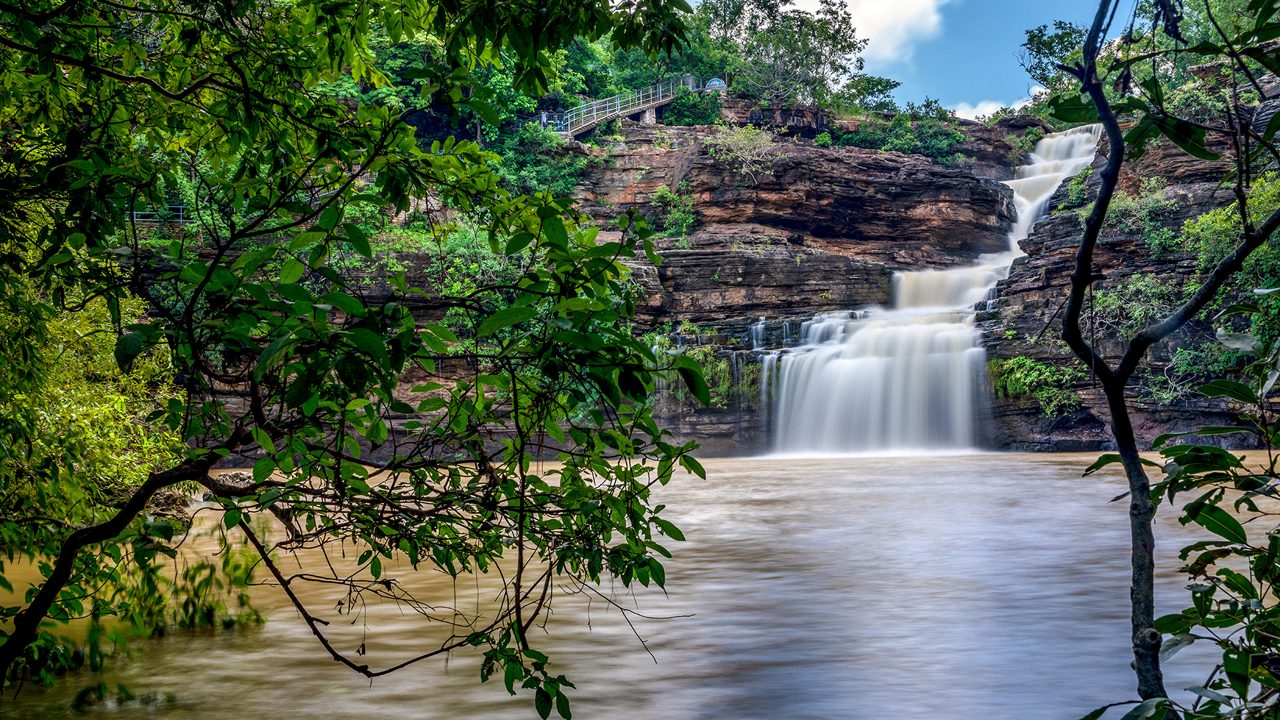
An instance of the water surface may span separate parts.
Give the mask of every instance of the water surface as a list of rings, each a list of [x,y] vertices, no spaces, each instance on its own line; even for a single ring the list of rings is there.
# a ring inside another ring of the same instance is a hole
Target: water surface
[[[671,544],[677,559],[668,563],[668,593],[615,591],[615,597],[657,620],[631,616],[653,659],[615,609],[582,595],[557,597],[549,636],[533,638],[580,688],[571,692],[575,718],[751,719],[888,718],[1023,720],[1075,718],[1100,705],[1134,697],[1128,651],[1127,506],[1107,502],[1123,489],[1116,476],[1080,478],[1093,456],[973,454],[963,456],[708,460],[708,480],[678,479],[661,495],[689,541]],[[138,642],[136,660],[117,664],[107,679],[163,699],[154,709],[96,707],[86,717],[223,718],[536,718],[530,697],[509,698],[498,680],[479,685],[477,658],[465,651],[370,682],[331,662],[275,589],[263,587],[254,596],[269,622],[258,629]],[[367,633],[372,664],[415,654],[429,635],[417,616],[373,606],[354,626],[334,629],[350,650]],[[84,717],[65,709],[71,696],[87,679],[75,678],[52,691],[30,690],[2,709],[12,719]],[[455,589],[437,578],[422,577],[405,582],[458,605],[483,604],[490,595],[464,583]],[[1200,683],[1209,666],[1185,652],[1167,669],[1170,690]],[[1162,565],[1176,568],[1176,550],[1192,533],[1167,516],[1160,523]],[[1161,578],[1162,613],[1185,607],[1182,579],[1170,571]]]

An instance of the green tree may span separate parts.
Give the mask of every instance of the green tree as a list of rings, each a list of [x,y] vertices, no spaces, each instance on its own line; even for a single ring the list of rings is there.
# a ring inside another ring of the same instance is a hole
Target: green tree
[[[858,73],[848,80],[833,98],[833,107],[846,114],[869,111],[896,113],[899,108],[891,93],[902,84],[900,82],[887,78],[862,73]]]
[[[1280,458],[1274,452],[1280,440],[1275,408],[1277,363],[1280,359],[1280,344],[1235,330],[1237,317],[1253,318],[1259,310],[1251,301],[1234,306],[1222,317],[1218,335],[1223,347],[1248,359],[1243,369],[1233,377],[1216,379],[1198,388],[1202,395],[1231,402],[1240,412],[1237,425],[1204,427],[1194,432],[1165,435],[1154,441],[1162,456],[1164,477],[1151,486],[1154,500],[1172,505],[1180,494],[1184,499],[1179,523],[1198,526],[1209,535],[1181,549],[1189,584],[1191,606],[1155,619],[1154,627],[1166,636],[1164,657],[1195,643],[1216,645],[1222,657],[1200,686],[1187,688],[1195,697],[1190,706],[1177,707],[1162,697],[1148,702],[1153,707],[1175,709],[1188,720],[1226,717],[1272,719],[1280,709],[1277,694],[1280,652],[1275,629],[1280,617],[1280,605],[1275,598],[1276,581],[1280,578],[1280,539],[1275,532],[1248,532],[1245,528],[1270,527],[1276,482],[1280,480]],[[1186,442],[1190,435],[1256,444],[1265,451],[1247,456],[1210,446]],[[1273,293],[1268,289],[1254,296],[1259,299]]]
[[[715,92],[693,92],[681,87],[674,99],[663,110],[662,123],[666,125],[678,126],[701,125],[712,125],[721,119],[722,104],[720,94]]]
[[[408,70],[441,112],[484,109],[474,92],[476,67],[493,67],[501,47],[517,86],[542,93],[550,84],[548,53],[582,35],[658,53],[679,43],[685,5],[677,0],[625,7],[595,0],[548,6],[538,13],[504,0],[466,5],[353,1],[215,4],[196,12],[167,0],[130,4],[35,2],[0,5],[0,288],[35,317],[70,318],[105,307],[119,377],[134,377],[152,357],[167,357],[173,381],[149,380],[164,404],[145,417],[145,436],[174,439],[173,457],[154,452],[135,475],[112,471],[122,495],[97,502],[103,483],[71,450],[45,464],[0,462],[0,487],[49,487],[31,502],[5,507],[0,532],[5,557],[37,561],[43,576],[16,607],[1,608],[0,677],[9,682],[44,674],[60,623],[88,614],[124,614],[101,589],[143,577],[157,556],[173,552],[170,533],[147,517],[156,494],[195,483],[222,504],[222,528],[244,539],[333,659],[370,678],[396,669],[372,667],[326,639],[322,610],[305,606],[275,553],[338,542],[360,548],[358,574],[328,577],[358,595],[397,585],[383,570],[389,558],[454,576],[509,563],[501,612],[439,646],[422,648],[409,662],[473,645],[485,656],[485,669],[532,693],[539,713],[568,715],[567,683],[529,643],[528,630],[551,602],[551,577],[664,584],[662,536],[680,538],[649,497],[680,466],[700,473],[686,446],[672,445],[646,409],[657,373],[674,368],[703,400],[708,392],[692,360],[656,356],[630,333],[631,294],[621,260],[636,253],[643,230],[624,217],[622,238],[605,243],[552,195],[516,196],[502,188],[491,153],[453,138],[420,147],[402,112],[365,94],[340,99],[334,86],[389,87],[370,43],[379,26],[391,44],[424,37],[440,49],[439,61]],[[375,296],[345,274],[339,258],[373,255],[362,221],[370,210],[403,212],[425,207],[433,233],[448,233],[453,213],[481,216],[492,251],[513,259],[520,275],[501,292],[416,286],[400,273]],[[158,249],[129,217],[130,208],[162,205],[180,177],[193,185],[198,226]],[[247,485],[221,480],[209,468],[232,453],[260,457]],[[464,337],[414,315],[447,311],[462,316]],[[18,349],[6,343],[2,398],[32,380],[7,370]],[[459,377],[440,374],[440,361],[460,356],[475,371]],[[285,528],[279,536],[255,532],[251,519],[272,514]],[[2,415],[4,437],[30,436],[18,415]],[[530,460],[566,448],[554,469],[535,473]],[[406,373],[425,379],[412,388],[401,386]],[[397,428],[393,420],[409,412],[418,418]]]
[[[559,197],[566,197],[572,194],[579,177],[588,164],[587,157],[565,151],[566,141],[553,131],[532,122],[520,125],[518,130],[499,135],[494,142],[494,148],[502,158],[497,170],[505,186],[517,194],[526,194],[545,191]]]
[[[747,95],[772,104],[811,104],[825,106],[830,103],[840,88],[862,70],[863,62],[860,55],[867,41],[857,37],[850,13],[844,5],[833,0],[821,0],[816,11],[781,10],[756,31],[750,33],[742,43],[741,58],[742,64],[735,76],[735,87]]]
[[[1077,85],[1051,102],[1059,119],[1070,123],[1099,121],[1104,131],[1107,157],[1095,202],[1085,218],[1063,315],[1063,338],[1104,390],[1117,452],[1099,463],[1120,462],[1127,480],[1132,543],[1131,633],[1138,692],[1142,700],[1133,717],[1162,717],[1171,709],[1161,669],[1162,637],[1154,616],[1154,549],[1152,484],[1145,468],[1152,463],[1139,455],[1126,392],[1151,347],[1168,338],[1211,305],[1255,251],[1267,244],[1280,228],[1280,211],[1255,212],[1251,205],[1252,185],[1260,170],[1280,160],[1273,141],[1280,123],[1256,123],[1260,100],[1268,95],[1255,85],[1254,64],[1280,71],[1268,44],[1280,30],[1275,2],[1252,1],[1243,31],[1233,36],[1219,27],[1214,40],[1187,47],[1180,25],[1182,16],[1174,2],[1153,2],[1138,17],[1146,30],[1133,23],[1119,43],[1106,41],[1119,5],[1113,0],[1102,0],[1084,38],[1079,61],[1067,66]],[[1109,357],[1083,331],[1086,300],[1095,282],[1094,256],[1116,194],[1122,166],[1160,138],[1192,155],[1212,160],[1221,158],[1212,147],[1261,148],[1258,152],[1235,152],[1228,162],[1241,222],[1229,248],[1211,268],[1188,283],[1183,300],[1170,310],[1145,321],[1142,328],[1128,337],[1103,339],[1120,347],[1119,357]],[[1228,113],[1212,125],[1177,116],[1166,102],[1177,74],[1156,72],[1144,77],[1136,70],[1161,65],[1164,58],[1186,54],[1218,70],[1217,91],[1231,96]],[[1257,96],[1245,98],[1240,88],[1259,89]],[[1267,674],[1267,683],[1277,683],[1274,675]]]
[[[1056,20],[1051,25],[1041,25],[1026,31],[1018,58],[1020,64],[1034,82],[1048,89],[1055,89],[1071,82],[1072,76],[1060,67],[1078,58],[1085,36],[1085,28],[1073,23]]]

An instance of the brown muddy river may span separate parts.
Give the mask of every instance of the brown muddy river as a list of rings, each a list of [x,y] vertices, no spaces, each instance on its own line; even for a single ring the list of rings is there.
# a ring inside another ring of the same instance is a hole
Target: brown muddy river
[[[1100,705],[1133,698],[1127,639],[1127,506],[1107,502],[1122,490],[1118,477],[1079,477],[1095,456],[977,454],[929,457],[708,460],[708,481],[679,478],[660,497],[689,540],[671,544],[677,558],[667,564],[668,592],[617,593],[618,599],[657,619],[631,619],[654,657],[650,657],[617,611],[582,595],[557,597],[549,636],[532,638],[579,687],[569,692],[577,720],[651,718],[668,720],[882,718],[1053,720],[1075,718]],[[114,664],[106,679],[159,699],[154,705],[99,706],[82,715],[69,710],[70,697],[91,678],[74,676],[53,690],[25,689],[18,699],[0,702],[4,718],[294,718],[298,719],[537,718],[530,696],[508,697],[498,678],[481,686],[477,657],[464,651],[369,682],[330,661],[276,588],[259,587],[254,600],[268,620],[261,628],[136,642],[133,659]],[[419,617],[388,607],[370,607],[367,619],[372,665],[412,655],[429,635]],[[1162,613],[1181,609],[1188,600],[1175,569],[1177,548],[1197,531],[1180,527],[1168,511],[1160,524]],[[1170,691],[1201,683],[1210,665],[1194,648],[1177,656],[1166,670]],[[462,606],[484,602],[488,595],[463,582],[456,588],[424,574],[404,583]],[[352,650],[362,636],[363,622],[339,637]]]

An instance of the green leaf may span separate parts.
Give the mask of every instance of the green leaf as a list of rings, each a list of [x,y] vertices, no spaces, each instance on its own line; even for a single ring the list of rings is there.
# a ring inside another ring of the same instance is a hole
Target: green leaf
[[[1160,662],[1163,663],[1175,655],[1182,649],[1191,645],[1195,642],[1196,638],[1192,635],[1186,634],[1178,634],[1169,638],[1162,643],[1159,655]]]
[[[1227,568],[1222,568],[1215,574],[1223,579],[1224,584],[1242,598],[1247,599],[1255,599],[1259,598],[1258,590],[1248,578],[1237,572]]]
[[[1182,634],[1187,632],[1196,625],[1195,620],[1182,613],[1175,613],[1162,616],[1156,619],[1153,624],[1154,629],[1163,634],[1168,634],[1173,635]]]
[[[1240,522],[1224,510],[1216,505],[1203,505],[1192,518],[1193,521],[1217,535],[1231,542],[1242,544],[1247,543],[1247,536]]]
[[[331,230],[336,227],[339,217],[339,210],[337,206],[331,204],[322,211],[317,221],[317,226],[325,230]]]
[[[253,478],[255,483],[260,483],[268,479],[277,468],[277,464],[274,458],[268,456],[260,459],[255,462],[252,469]]]
[[[540,687],[535,691],[535,707],[539,716],[544,720],[549,717],[553,703],[551,696],[544,688]]]
[[[1125,144],[1128,148],[1128,158],[1133,159],[1140,158],[1144,153],[1149,142],[1160,135],[1160,131],[1151,115],[1146,115],[1124,135]]]
[[[305,264],[294,258],[289,258],[283,265],[279,277],[280,284],[291,284],[295,283],[302,278],[306,268]]]
[[[663,534],[677,541],[684,541],[685,537],[678,527],[672,523],[662,518],[655,517],[653,521],[660,529]]]
[[[511,326],[531,319],[537,315],[537,311],[533,308],[524,306],[513,306],[499,310],[484,320],[480,325],[476,334],[481,337],[490,336],[501,330]]]
[[[255,379],[261,380],[266,372],[274,368],[282,359],[293,339],[291,335],[286,334],[276,339],[264,349],[254,370]]]
[[[1098,118],[1097,110],[1092,101],[1081,95],[1073,96],[1059,96],[1051,99],[1049,104],[1052,116],[1057,119],[1070,123],[1079,123],[1096,122]]]
[[[1251,662],[1250,655],[1246,652],[1232,648],[1224,651],[1222,665],[1232,688],[1240,698],[1247,698],[1250,682],[1249,677]]]
[[[1124,715],[1120,720],[1162,720],[1165,716],[1170,705],[1170,701],[1166,698],[1152,698],[1141,703]]]
[[[689,472],[704,480],[706,479],[706,474],[705,470],[698,460],[692,456],[687,454],[680,457],[680,464]]]
[[[1120,454],[1110,453],[1101,456],[1083,472],[1083,476],[1087,476],[1111,464],[1123,462]]]
[[[531,233],[525,232],[517,234],[510,238],[506,244],[505,250],[505,254],[510,255],[516,254],[530,245],[535,238]]]
[[[1082,720],[1097,720],[1103,716],[1109,709],[1117,705],[1108,705],[1096,709],[1079,719]],[[1120,703],[1124,705],[1128,703]]]
[[[543,220],[542,233],[552,245],[558,247],[566,247],[568,240],[567,231],[560,217],[554,215]]]
[[[711,400],[709,387],[703,375],[701,367],[694,361],[686,356],[677,356],[674,361],[675,368],[691,394],[703,405],[709,405]]]
[[[1215,380],[1199,388],[1199,392],[1207,397],[1225,397],[1249,404],[1254,404],[1258,402],[1258,398],[1251,388],[1239,382],[1228,380]]]
[[[524,670],[523,666],[515,662],[506,662],[504,669],[504,683],[506,688],[511,696],[516,694],[514,683],[524,677]]]
[[[348,243],[356,253],[368,259],[372,259],[373,255],[371,247],[368,238],[361,228],[354,223],[347,222],[343,225],[345,232],[345,238]]]
[[[303,249],[323,240],[328,234],[322,231],[305,231],[295,236],[288,246],[291,251],[295,251]]]
[[[235,507],[226,509],[223,519],[223,525],[226,529],[230,529],[238,525],[242,519],[242,513],[240,509]]]
[[[127,373],[135,360],[144,350],[146,346],[146,337],[142,332],[131,331],[118,336],[114,351],[115,360],[120,370]]]
[[[558,692],[555,698],[557,713],[565,720],[572,720],[572,716],[569,699],[563,692]]]
[[[1206,160],[1218,160],[1220,155],[1207,149],[1206,144],[1206,130],[1181,119],[1168,116],[1161,116],[1154,119],[1155,124],[1163,134],[1186,152],[1198,158]]]

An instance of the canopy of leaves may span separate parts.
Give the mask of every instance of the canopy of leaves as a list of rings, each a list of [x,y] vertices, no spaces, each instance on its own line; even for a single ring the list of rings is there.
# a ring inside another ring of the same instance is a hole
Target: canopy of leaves
[[[624,217],[619,238],[604,242],[552,194],[513,195],[494,168],[497,158],[470,141],[420,139],[406,120],[425,108],[442,117],[493,116],[485,73],[503,67],[521,92],[545,93],[554,77],[550,54],[579,36],[653,53],[672,49],[684,33],[682,0],[641,3],[577,0],[530,11],[524,3],[326,2],[188,4],[149,0],[134,4],[35,2],[0,6],[0,319],[0,332],[35,338],[26,351],[6,342],[0,392],[5,449],[0,486],[24,496],[0,517],[4,555],[40,563],[43,578],[3,614],[0,674],[6,681],[43,676],[57,621],[114,613],[143,626],[157,616],[126,613],[104,589],[156,577],[155,560],[172,553],[172,532],[158,529],[144,511],[155,494],[196,482],[222,506],[225,536],[240,538],[301,612],[325,651],[353,670],[373,677],[396,667],[372,668],[325,639],[322,611],[306,608],[293,588],[309,579],[285,575],[275,558],[280,551],[339,543],[360,548],[358,572],[320,580],[348,584],[355,595],[397,586],[382,570],[388,558],[455,576],[509,563],[502,612],[412,656],[406,663],[471,645],[486,655],[485,676],[501,668],[509,690],[529,689],[544,717],[552,704],[568,717],[567,684],[529,644],[527,631],[553,600],[557,577],[570,584],[664,582],[662,535],[680,536],[650,501],[650,490],[682,467],[700,473],[686,446],[672,445],[646,406],[659,372],[676,371],[703,400],[707,386],[688,358],[656,355],[630,333],[631,291],[623,261],[647,245],[643,228]],[[372,218],[403,213],[422,211],[429,234],[446,237],[461,214],[480,219],[484,241],[511,269],[493,286],[445,284],[395,271],[373,288],[353,275],[351,257],[373,258]],[[174,188],[181,188],[192,224],[163,233],[130,221],[131,210],[167,207]],[[251,483],[230,484],[207,471],[231,454],[256,459]],[[53,409],[32,426],[29,412],[9,401],[20,392]],[[92,410],[101,421],[73,448],[75,422]],[[273,514],[281,533],[264,536],[249,520]],[[560,464],[534,472],[533,458],[559,456]]]

